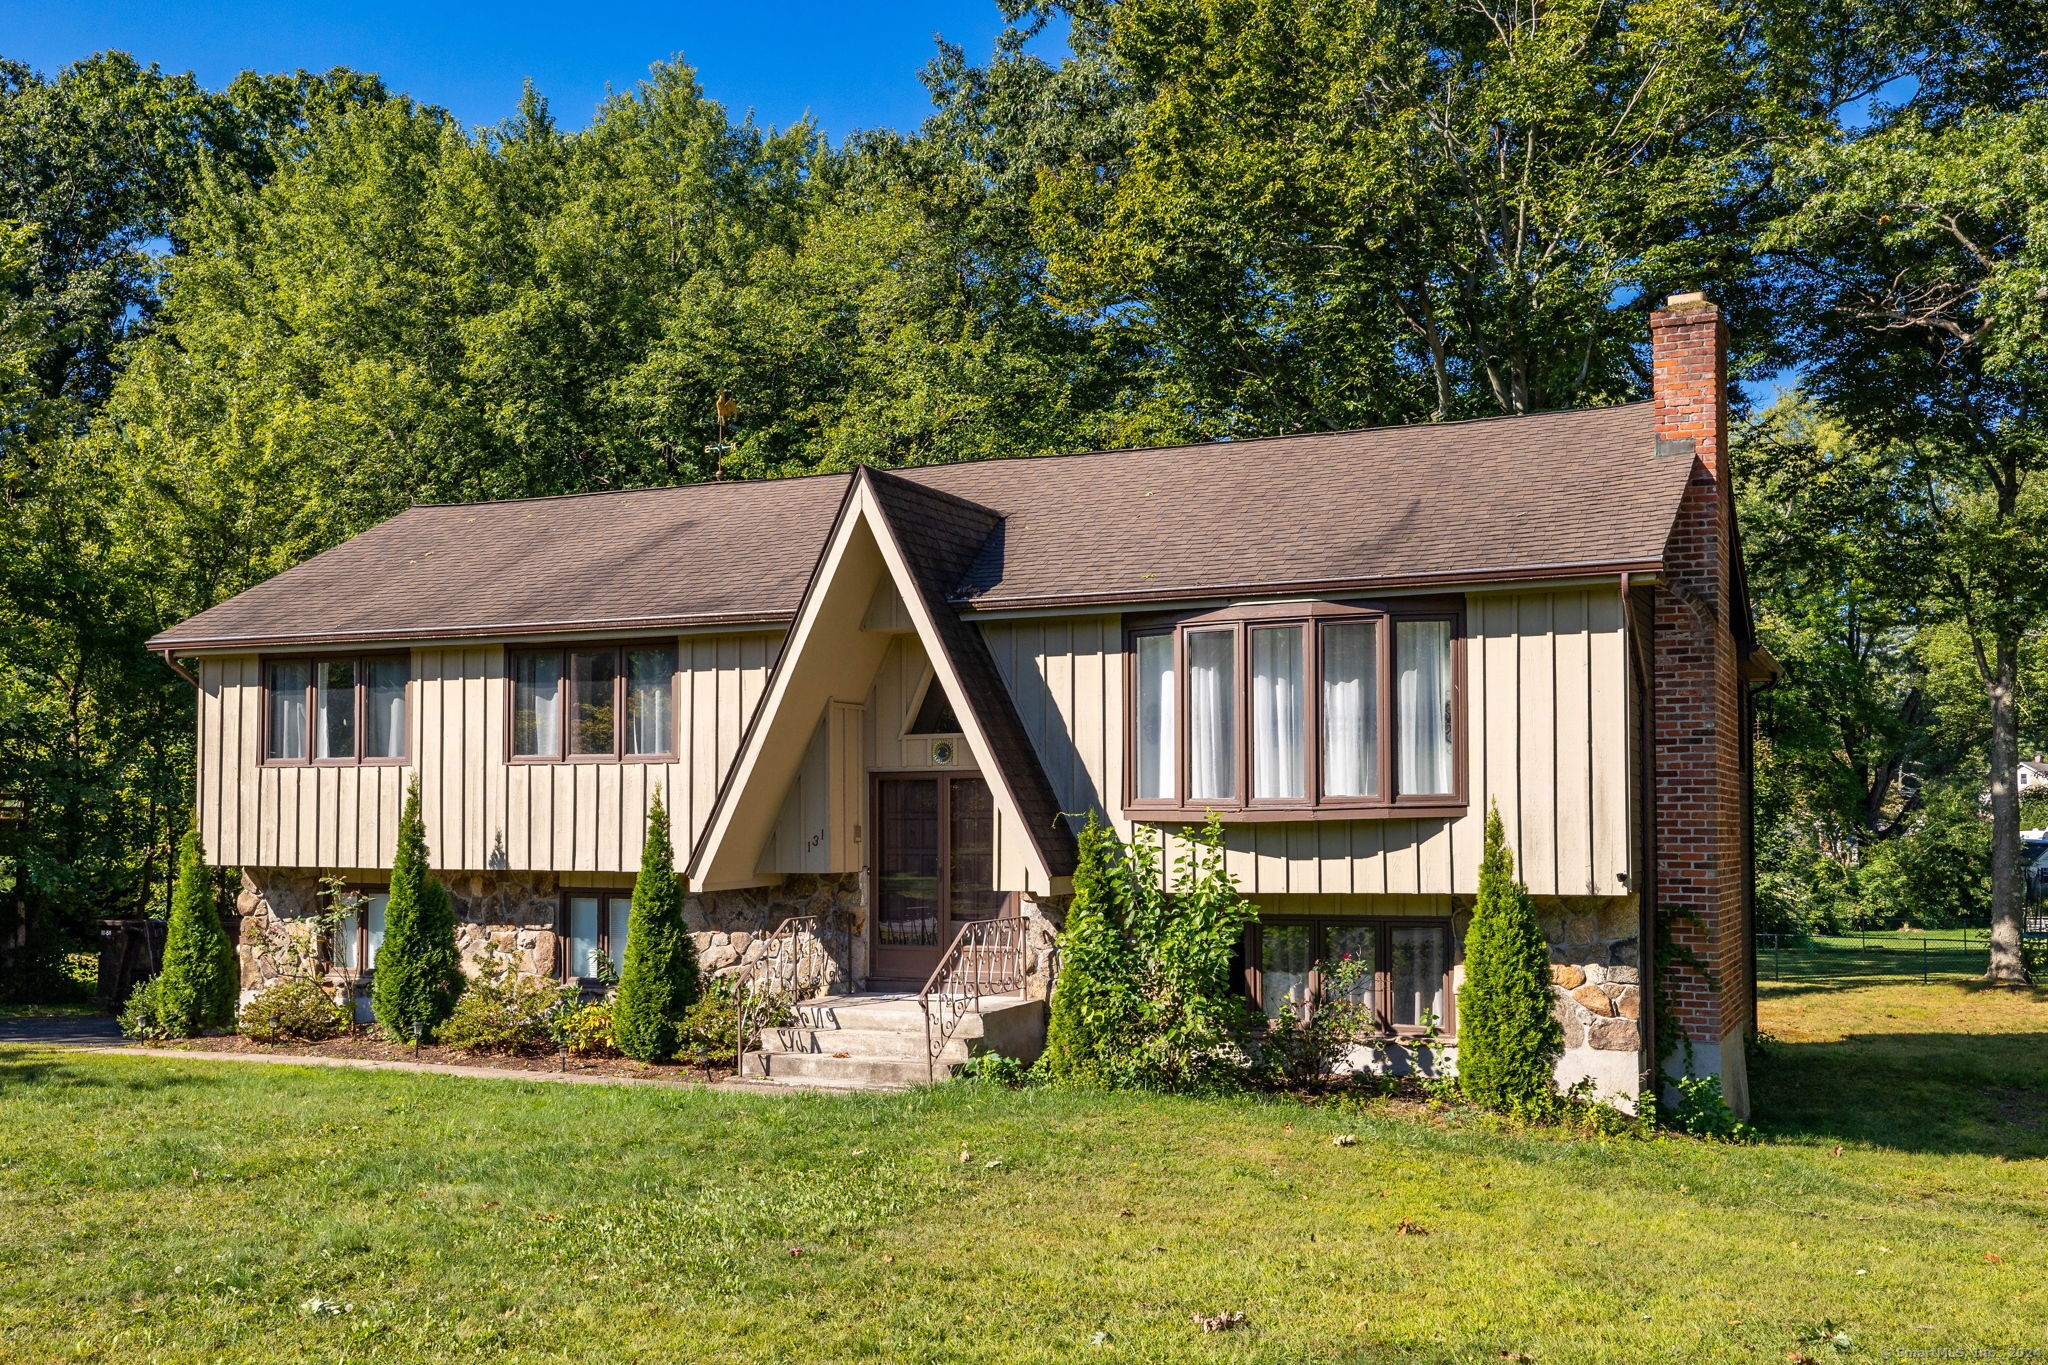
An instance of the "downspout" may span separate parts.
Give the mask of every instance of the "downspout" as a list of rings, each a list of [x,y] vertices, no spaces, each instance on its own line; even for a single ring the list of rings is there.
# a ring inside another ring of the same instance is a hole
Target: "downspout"
[[[167,648],[157,652],[166,666],[196,689],[201,689],[200,679],[177,660],[172,649]]]
[[[1628,662],[1635,726],[1632,746],[1636,754],[1637,817],[1634,843],[1638,856],[1633,885],[1638,901],[1639,1024],[1643,1062],[1639,1075],[1640,1089],[1661,1095],[1657,992],[1662,987],[1656,976],[1657,846],[1654,657],[1644,657],[1655,646],[1638,623],[1633,583],[1626,573],[1621,580],[1625,649]],[[1650,634],[1655,634],[1653,615],[1647,623]]]

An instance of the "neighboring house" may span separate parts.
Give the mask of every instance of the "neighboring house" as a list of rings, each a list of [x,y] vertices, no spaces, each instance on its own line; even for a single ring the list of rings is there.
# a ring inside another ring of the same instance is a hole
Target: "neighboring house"
[[[2017,789],[2022,792],[2048,784],[2048,764],[2044,764],[2041,758],[2038,754],[2034,760],[2023,760],[2019,763],[2017,778]]]
[[[963,927],[985,951],[1014,942],[1030,977],[1016,992],[1042,996],[1051,936],[1069,892],[1080,813],[1099,809],[1125,834],[1222,817],[1231,871],[1262,912],[1244,947],[1244,989],[1269,1012],[1311,990],[1318,959],[1369,954],[1380,1023],[1390,1036],[1456,1030],[1455,995],[1487,807],[1496,804],[1549,938],[1568,1046],[1559,1076],[1632,1097],[1658,1058],[1721,1077],[1735,1107],[1746,1106],[1742,1044],[1753,1024],[1748,850],[1749,686],[1775,668],[1752,637],[1727,480],[1725,333],[1716,307],[1688,294],[1653,315],[1654,402],[1516,418],[471,505],[417,507],[159,635],[151,647],[197,671],[199,813],[209,858],[242,869],[244,990],[273,977],[284,936],[307,922],[323,875],[381,893],[407,777],[420,776],[431,855],[458,900],[467,955],[493,942],[531,970],[575,979],[622,948],[645,811],[658,789],[672,811],[705,966],[722,972],[761,957],[785,916],[817,914],[852,989],[918,989]],[[383,928],[375,900],[329,951],[338,975],[367,973]],[[837,1038],[808,1036],[774,1075],[825,1075]],[[1035,1052],[1036,1005],[1004,1046]],[[882,1001],[871,1018],[900,1023],[918,1007]]]

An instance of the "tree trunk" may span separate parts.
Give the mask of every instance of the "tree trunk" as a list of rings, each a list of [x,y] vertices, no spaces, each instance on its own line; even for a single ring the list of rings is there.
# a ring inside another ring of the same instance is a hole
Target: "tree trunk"
[[[1996,641],[1992,675],[1988,687],[1991,727],[1990,752],[1990,800],[1992,820],[1992,898],[1987,981],[2017,983],[2026,980],[2020,951],[2024,908],[2019,886],[2020,813],[2017,789],[2018,741],[2015,696],[2017,676],[2017,641],[2001,630]]]

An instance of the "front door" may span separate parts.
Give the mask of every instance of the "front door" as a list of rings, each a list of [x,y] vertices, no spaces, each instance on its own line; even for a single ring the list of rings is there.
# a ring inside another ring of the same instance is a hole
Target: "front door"
[[[875,938],[872,977],[876,982],[922,987],[963,922],[994,917],[1008,908],[1010,896],[995,889],[994,808],[989,788],[978,775],[880,776],[875,787]]]

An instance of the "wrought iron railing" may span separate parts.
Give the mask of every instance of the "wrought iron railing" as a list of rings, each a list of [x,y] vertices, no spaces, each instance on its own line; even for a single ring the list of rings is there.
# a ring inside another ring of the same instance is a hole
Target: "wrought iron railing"
[[[826,945],[820,916],[800,916],[787,918],[764,940],[766,947],[761,956],[740,969],[736,988],[737,1026],[734,1064],[736,1071],[742,1064],[748,1038],[768,1013],[792,1006],[820,989],[829,989],[838,973],[839,964]]]
[[[936,1080],[936,1062],[967,1016],[978,1011],[983,997],[1019,993],[1026,983],[1027,922],[1020,916],[964,922],[918,997],[925,1024],[928,1079]]]

